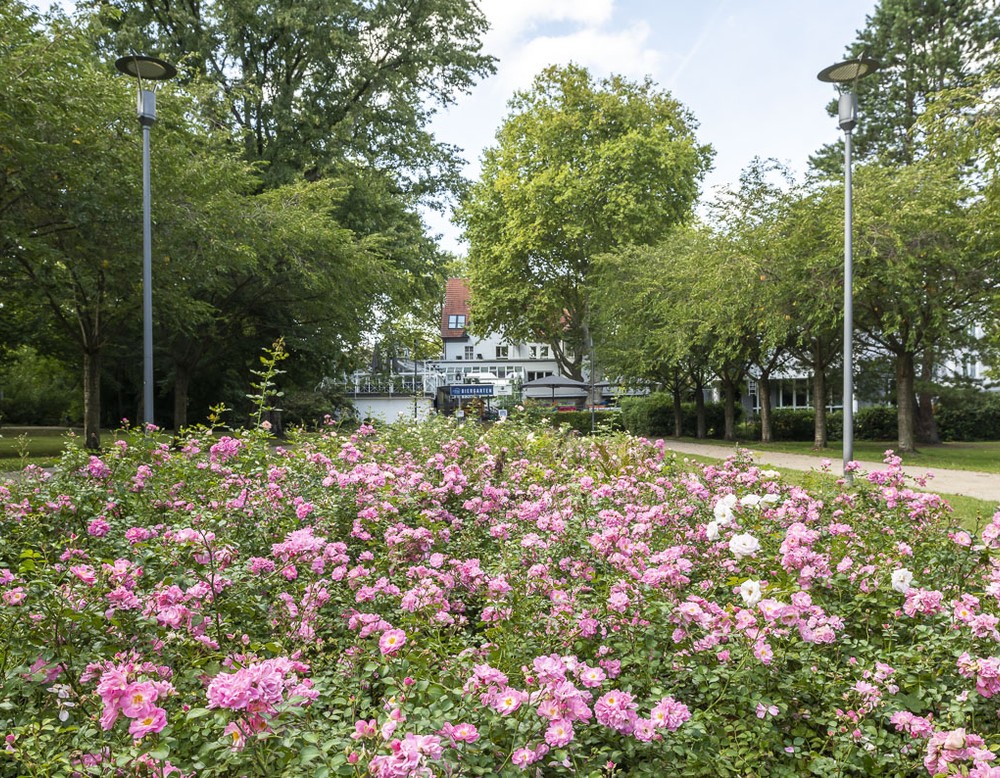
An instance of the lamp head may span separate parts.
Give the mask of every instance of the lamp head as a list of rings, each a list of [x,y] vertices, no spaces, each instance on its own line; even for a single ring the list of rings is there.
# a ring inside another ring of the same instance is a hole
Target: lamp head
[[[155,57],[139,55],[130,55],[117,59],[114,66],[122,73],[137,78],[140,82],[144,80],[155,81],[167,80],[174,77],[177,72],[176,67],[165,61]]]
[[[860,79],[874,72],[879,69],[880,63],[873,58],[861,57],[834,64],[822,70],[817,76],[820,81],[841,84],[854,84]]]

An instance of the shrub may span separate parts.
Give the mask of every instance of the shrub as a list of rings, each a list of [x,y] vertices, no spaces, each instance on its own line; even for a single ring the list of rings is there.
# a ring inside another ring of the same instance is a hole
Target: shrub
[[[951,392],[942,395],[935,407],[935,415],[941,440],[960,441],[989,441],[1000,440],[1000,394],[992,392]]]
[[[23,346],[8,354],[0,370],[0,421],[10,424],[65,426],[67,421],[80,418],[80,393],[75,379],[58,360],[39,354],[31,347]]]
[[[788,441],[805,441],[814,439],[815,415],[814,410],[784,409],[778,409],[772,412],[772,431],[775,440]]]
[[[673,399],[669,393],[657,392],[646,396],[625,398],[621,400],[623,427],[633,434],[653,438],[670,436],[674,435],[674,420]],[[723,438],[725,410],[723,403],[705,403],[706,436],[712,438]],[[695,403],[682,403],[682,429],[685,436],[695,437],[697,433],[697,419]],[[736,406],[736,423],[740,422],[743,416],[742,406]]]
[[[1000,547],[1000,512],[974,535],[951,527],[942,499],[910,490],[895,456],[882,471],[813,494],[739,458],[708,466],[685,465],[654,444],[626,436],[574,437],[514,419],[488,426],[437,420],[296,437],[280,448],[262,431],[197,430],[171,447],[139,433],[95,456],[72,448],[52,474],[32,467],[0,488],[0,775],[128,776],[471,775],[621,776],[986,775],[1000,728],[996,714]]]
[[[895,407],[885,406],[867,406],[858,409],[854,416],[854,435],[857,440],[896,440],[898,433],[897,411]]]
[[[619,431],[623,429],[620,411],[595,410],[592,417],[591,410],[580,410],[578,411],[559,411],[548,413],[545,417],[553,427],[566,426],[581,434],[591,435],[592,424],[596,432],[604,432]]]

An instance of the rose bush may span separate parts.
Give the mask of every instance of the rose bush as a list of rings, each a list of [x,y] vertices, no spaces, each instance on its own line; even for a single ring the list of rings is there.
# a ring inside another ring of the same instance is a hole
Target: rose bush
[[[1000,690],[1000,512],[976,531],[949,526],[949,508],[939,497],[909,489],[891,453],[885,470],[826,491],[797,488],[742,458],[707,467],[681,462],[650,441],[621,436],[577,438],[510,420],[487,429],[440,420],[310,436],[276,448],[266,433],[201,430],[170,446],[138,434],[95,457],[71,448],[52,474],[34,468],[0,485],[0,775],[246,776],[575,775],[683,776],[934,775],[999,776],[997,697]]]

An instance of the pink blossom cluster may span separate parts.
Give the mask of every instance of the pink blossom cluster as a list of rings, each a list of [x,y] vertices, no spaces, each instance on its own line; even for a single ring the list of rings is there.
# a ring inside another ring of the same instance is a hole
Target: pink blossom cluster
[[[232,673],[221,672],[210,681],[207,688],[208,707],[273,715],[283,703],[296,699],[300,705],[307,704],[316,698],[317,692],[313,689],[311,680],[307,678],[299,680],[298,674],[308,672],[309,666],[296,660],[285,657],[276,658],[249,663]]]
[[[443,754],[441,738],[436,735],[421,735],[406,733],[402,739],[396,738],[389,743],[391,754],[375,756],[369,763],[369,769],[375,778],[405,778],[423,776],[429,777],[435,774],[429,763],[440,760]]]
[[[17,606],[23,604],[27,596],[27,592],[23,585],[19,585],[22,581],[8,569],[4,568],[0,568],[0,600],[4,605],[11,606]]]
[[[1000,657],[981,658],[972,656],[966,651],[957,660],[958,671],[963,677],[975,680],[976,691],[984,697],[989,698],[1000,692]]]
[[[149,734],[160,732],[167,724],[166,710],[157,703],[176,692],[169,679],[173,672],[165,666],[157,666],[149,662],[140,662],[134,655],[117,662],[103,662],[89,665],[80,681],[85,683],[100,674],[96,689],[104,707],[99,721],[103,730],[110,730],[121,714],[130,719],[129,731],[137,741]]]

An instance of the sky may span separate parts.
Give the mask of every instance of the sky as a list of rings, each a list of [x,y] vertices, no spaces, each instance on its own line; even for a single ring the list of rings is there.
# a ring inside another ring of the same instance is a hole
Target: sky
[[[738,184],[740,174],[755,157],[778,159],[799,174],[806,172],[808,157],[825,144],[839,140],[840,130],[825,109],[836,94],[834,86],[817,81],[818,71],[845,58],[846,51],[873,12],[879,0],[580,0],[477,0],[492,27],[484,40],[485,51],[497,58],[497,72],[436,116],[430,128],[440,140],[460,147],[467,162],[463,173],[473,181],[479,176],[482,151],[491,145],[507,110],[507,104],[515,91],[529,89],[534,76],[550,65],[572,62],[588,68],[597,79],[614,73],[637,81],[647,76],[690,110],[697,124],[696,137],[715,149],[714,166],[702,184],[707,197],[714,189]],[[450,215],[424,210],[423,218],[443,249],[461,255],[467,253],[459,228],[450,223]],[[72,5],[68,0],[35,0],[37,6]]]
[[[615,73],[637,81],[647,76],[689,109],[697,123],[696,138],[715,149],[714,169],[704,178],[703,193],[734,184],[754,157],[775,158],[804,174],[809,156],[825,144],[839,140],[837,121],[824,110],[837,93],[832,85],[817,81],[818,71],[841,60],[877,5],[877,0],[634,0],[479,0],[492,28],[484,41],[486,52],[498,58],[496,74],[436,116],[431,128],[439,140],[462,147],[467,178],[478,178],[482,151],[495,143],[495,133],[508,111],[507,103],[515,91],[529,89],[535,75],[549,65],[573,62],[589,69],[597,79]],[[425,220],[443,249],[462,255],[467,248],[449,217],[425,211]]]

